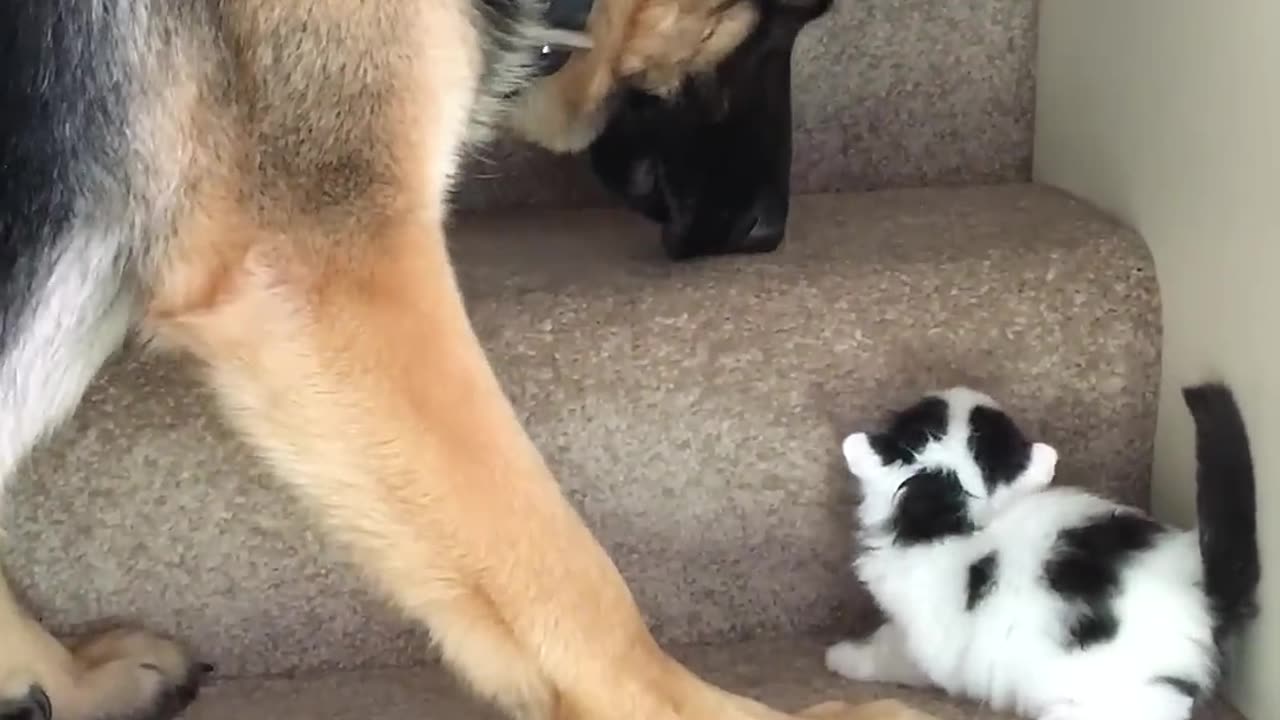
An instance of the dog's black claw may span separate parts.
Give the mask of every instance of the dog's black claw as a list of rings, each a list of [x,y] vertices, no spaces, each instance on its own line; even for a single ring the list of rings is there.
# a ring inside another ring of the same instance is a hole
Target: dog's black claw
[[[37,711],[35,717],[45,720],[52,720],[53,716],[52,703],[48,695],[39,685],[34,685],[29,692],[29,698],[35,706]]]
[[[192,666],[184,682],[176,686],[172,691],[167,707],[175,715],[183,710],[197,699],[206,679],[215,669],[213,665],[206,663],[199,663]]]
[[[23,699],[11,701],[0,701],[0,720],[52,720],[52,703],[46,692],[39,685],[33,685]]]
[[[173,720],[197,700],[207,679],[216,669],[213,665],[206,663],[197,663],[190,666],[183,681],[167,690],[147,713],[139,717],[138,720]],[[8,720],[1,716],[0,720]]]

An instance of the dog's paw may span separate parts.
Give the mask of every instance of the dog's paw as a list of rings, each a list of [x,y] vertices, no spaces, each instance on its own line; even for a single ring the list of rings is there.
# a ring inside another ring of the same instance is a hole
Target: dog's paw
[[[181,673],[173,674],[150,665],[139,666],[139,672],[145,673],[149,672],[156,676],[153,680],[150,689],[139,696],[140,701],[133,715],[127,716],[132,720],[171,720],[179,715],[197,699],[203,686],[214,669],[212,665],[201,663],[188,665]],[[115,716],[108,716],[113,720]]]
[[[53,720],[51,701],[46,692],[38,685],[33,684],[27,687],[25,691],[16,693],[14,697],[0,697],[0,720]]]
[[[214,668],[210,665],[193,661],[185,649],[174,641],[137,629],[118,629],[94,637],[72,649],[72,653],[83,674],[74,703],[77,707],[74,720],[97,720],[104,718],[135,720],[171,720],[196,700],[203,685]],[[57,709],[58,699],[54,697],[54,720],[65,720]]]
[[[828,670],[851,680],[864,681],[876,681],[878,677],[875,651],[868,643],[850,640],[845,640],[832,645],[825,652],[825,664]]]

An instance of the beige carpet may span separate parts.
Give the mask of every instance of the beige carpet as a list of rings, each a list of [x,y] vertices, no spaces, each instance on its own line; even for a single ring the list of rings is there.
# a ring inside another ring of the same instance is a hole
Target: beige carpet
[[[1041,437],[1060,445],[1063,477],[1135,502],[1146,499],[1158,363],[1159,317],[1150,259],[1138,237],[1061,194],[1029,185],[805,197],[797,201],[790,241],[778,255],[674,265],[662,259],[651,226],[606,210],[461,220],[452,239],[477,327],[517,405],[573,500],[613,554],[660,637],[672,642],[710,641],[845,626],[868,609],[848,579],[848,480],[837,456],[838,437],[930,387],[961,381],[977,382],[1003,399]],[[135,618],[188,639],[227,673],[252,674],[413,663],[421,657],[421,638],[370,596],[338,551],[211,414],[207,397],[169,362],[125,362],[111,368],[73,421],[14,483],[0,517],[11,536],[4,552],[16,583],[53,626],[64,629],[113,615]]]
[[[212,689],[186,713],[186,720],[243,720],[251,717],[275,720],[500,720],[501,716],[470,701],[449,677],[436,668],[380,670],[230,682]],[[821,662],[823,644],[810,640],[790,640],[675,648],[675,653],[705,677],[726,687],[786,710],[797,710],[828,699],[862,702],[893,696],[934,714],[941,720],[1015,720],[1013,715],[993,713],[976,703],[948,698],[936,691],[910,690],[893,686],[850,683],[826,671]],[[1241,720],[1227,705],[1215,702],[1200,709],[1193,720]]]

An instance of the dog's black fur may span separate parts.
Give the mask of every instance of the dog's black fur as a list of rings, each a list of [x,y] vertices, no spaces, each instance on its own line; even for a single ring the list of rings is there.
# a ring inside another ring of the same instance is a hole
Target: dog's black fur
[[[674,99],[661,99],[636,90],[628,91],[599,138],[589,148],[592,167],[604,184],[634,210],[662,225],[662,245],[670,258],[680,260],[717,255],[772,252],[783,242],[788,218],[792,148],[791,97],[792,52],[801,29],[830,10],[834,0],[760,0],[761,19],[747,40],[708,78],[687,84]]]

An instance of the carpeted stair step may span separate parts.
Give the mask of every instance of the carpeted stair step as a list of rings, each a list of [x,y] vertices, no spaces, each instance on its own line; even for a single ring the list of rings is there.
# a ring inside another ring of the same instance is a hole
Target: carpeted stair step
[[[499,714],[472,701],[449,675],[433,667],[377,670],[238,680],[222,683],[207,691],[185,715],[185,720],[241,720],[245,718],[270,718],[274,720],[401,720],[502,720]],[[938,691],[849,682],[826,671],[822,664],[823,644],[806,638],[672,648],[675,654],[708,679],[784,710],[797,710],[831,699],[863,703],[882,698],[897,698],[936,715],[941,720],[1016,720],[1014,715],[994,713],[975,702],[946,697]],[[1192,720],[1243,720],[1229,705],[1217,700],[1201,708]]]
[[[1147,499],[1159,355],[1159,310],[1151,260],[1140,238],[1079,201],[1034,184],[798,197],[788,241],[779,253],[671,265],[661,254],[654,228],[616,211],[568,211],[460,218],[451,240],[475,324],[508,390],[576,505],[616,559],[661,639],[672,642],[715,642],[851,626],[869,607],[848,578],[850,495],[837,450],[840,437],[923,391],[953,382],[977,383],[1005,401],[1034,433],[1062,449],[1061,476],[1136,503]],[[226,674],[249,675],[413,665],[425,656],[423,638],[370,594],[318,527],[216,419],[207,395],[173,361],[123,358],[93,388],[86,404],[11,486],[0,519],[9,534],[2,557],[21,591],[52,627],[72,630],[103,618],[128,617],[186,638]]]

